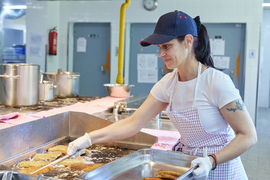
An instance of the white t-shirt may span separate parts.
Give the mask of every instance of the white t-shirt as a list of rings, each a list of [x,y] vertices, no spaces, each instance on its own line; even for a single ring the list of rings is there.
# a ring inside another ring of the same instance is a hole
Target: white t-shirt
[[[199,114],[202,125],[205,130],[210,133],[228,133],[232,135],[235,134],[231,128],[225,119],[224,119],[219,110],[220,109],[227,104],[231,102],[241,98],[239,91],[235,87],[229,76],[222,72],[213,68],[209,67],[200,75],[200,80],[197,87],[196,104]],[[189,81],[177,81],[175,85],[172,100],[172,111],[178,111],[192,108],[197,78]],[[152,88],[150,93],[158,100],[162,102],[169,103],[173,85],[177,76],[178,71],[176,70],[166,75],[158,82]]]

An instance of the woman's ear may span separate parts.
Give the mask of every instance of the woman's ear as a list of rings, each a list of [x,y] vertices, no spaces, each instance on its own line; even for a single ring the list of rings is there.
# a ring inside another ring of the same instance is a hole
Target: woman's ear
[[[193,36],[189,34],[188,33],[185,37],[185,44],[186,48],[190,48],[192,46],[193,40]]]

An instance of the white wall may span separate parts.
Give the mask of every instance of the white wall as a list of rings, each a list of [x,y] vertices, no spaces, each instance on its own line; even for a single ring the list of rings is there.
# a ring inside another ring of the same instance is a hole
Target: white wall
[[[258,91],[259,89],[258,96],[258,106],[261,107],[265,108],[269,108],[269,99],[270,79],[270,70],[269,72],[270,66],[270,55],[269,51],[270,43],[270,9],[264,9],[263,14],[262,36],[261,49],[260,65],[259,86]]]
[[[63,45],[63,44],[59,37],[62,33],[58,33],[61,32],[61,27],[59,24],[59,19],[60,15],[59,13],[60,9],[60,5],[59,1],[55,1],[57,2],[47,4],[47,17],[46,22],[47,20],[46,32],[47,36],[46,41],[47,45],[46,52],[47,66],[46,68],[47,72],[56,72],[58,68],[62,67],[59,63],[63,62],[58,60],[60,59],[62,53],[66,54],[67,53],[62,51],[66,49],[63,49],[58,47],[65,46],[66,48],[66,44]],[[48,54],[49,50],[49,44],[48,35],[51,29],[52,29],[55,27],[58,34],[58,38],[57,55],[50,55]]]
[[[262,19],[262,4],[263,0],[213,0],[201,1],[203,0],[190,0],[186,1],[174,0],[159,0],[159,5],[157,9],[153,11],[147,11],[143,9],[142,0],[132,0],[129,7],[126,10],[126,23],[139,23],[143,22],[150,23],[156,22],[161,15],[170,11],[179,10],[184,11],[193,17],[200,15],[202,23],[246,23],[246,37],[245,58],[246,62],[245,67],[246,71],[245,76],[245,88],[244,101],[254,121],[255,118],[258,62],[258,52],[260,27]],[[54,24],[58,25],[58,54],[52,62],[53,66],[48,66],[48,71],[60,68],[66,71],[67,65],[67,56],[68,22],[111,22],[111,83],[115,83],[117,72],[117,66],[118,58],[115,54],[115,48],[118,47],[119,21],[120,7],[124,0],[98,1],[68,1],[64,2],[42,1],[27,0],[27,4],[32,4],[32,7],[27,9],[27,25],[31,23],[30,28],[26,28],[31,32],[36,32],[41,33],[47,38],[48,24]],[[249,58],[248,54],[249,50],[256,50],[256,58]],[[34,60],[42,64],[45,58],[43,53],[43,58],[37,59],[30,58],[28,62]],[[33,4],[42,5],[44,9],[37,11]],[[53,19],[50,13],[53,13],[55,17]],[[54,21],[59,17],[59,21]]]
[[[45,53],[45,49],[48,37],[47,36],[47,20],[46,22],[47,16],[47,2],[45,1],[29,1],[27,0],[26,3],[27,7],[26,12],[26,63],[31,63],[40,65],[40,69],[45,72],[45,57],[46,59]],[[42,42],[36,44],[31,41],[31,36],[33,35],[37,35],[42,37]],[[39,49],[40,53],[40,55],[32,55],[30,52],[30,48]]]

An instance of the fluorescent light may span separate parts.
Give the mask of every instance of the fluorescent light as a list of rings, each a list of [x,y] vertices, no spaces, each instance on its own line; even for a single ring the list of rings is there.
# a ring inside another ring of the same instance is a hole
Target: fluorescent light
[[[265,7],[270,7],[270,3],[262,3],[262,6]]]
[[[25,5],[18,5],[16,6],[3,6],[3,8],[8,9],[25,9],[28,7]]]

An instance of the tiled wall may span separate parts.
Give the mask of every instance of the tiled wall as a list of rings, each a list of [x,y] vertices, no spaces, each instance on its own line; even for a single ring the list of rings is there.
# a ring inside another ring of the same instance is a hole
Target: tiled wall
[[[147,11],[142,8],[142,0],[131,0],[130,6],[126,10],[126,23],[141,22],[153,23],[157,21],[160,15],[170,11],[181,10],[194,17],[200,15],[202,22],[209,23],[247,23],[246,36],[245,58],[246,60],[245,89],[244,100],[253,120],[255,119],[256,103],[257,76],[258,64],[259,36],[262,17],[262,4],[263,0],[213,0],[201,1],[203,0],[190,0],[186,1],[172,0],[158,0],[159,5],[157,9],[153,11]],[[58,55],[49,61],[47,66],[49,72],[61,67],[65,71],[67,67],[67,52],[68,22],[111,22],[111,83],[115,83],[117,72],[117,64],[118,58],[115,54],[115,48],[118,47],[119,17],[120,7],[124,0],[98,1],[61,1],[57,2],[51,1],[46,2],[42,1],[27,0],[27,3],[36,4],[39,6],[43,3],[43,8],[38,10],[35,8],[27,8],[27,25],[31,23],[28,34],[32,31],[42,33],[46,39],[48,30],[54,23],[59,27],[58,30],[59,39],[58,44]],[[30,62],[34,61],[42,64],[45,59],[44,53],[42,57],[35,59],[31,57],[28,61]],[[256,58],[249,58],[248,54],[250,50],[256,50]],[[58,18],[59,22],[53,22]],[[58,3],[56,6],[54,3]]]
[[[260,107],[269,108],[269,98],[270,78],[270,70],[269,72],[270,66],[270,55],[269,51],[270,45],[270,9],[265,9],[263,12],[263,19],[262,32],[261,37],[262,35],[261,47],[260,66],[259,86],[258,99],[258,106]]]

